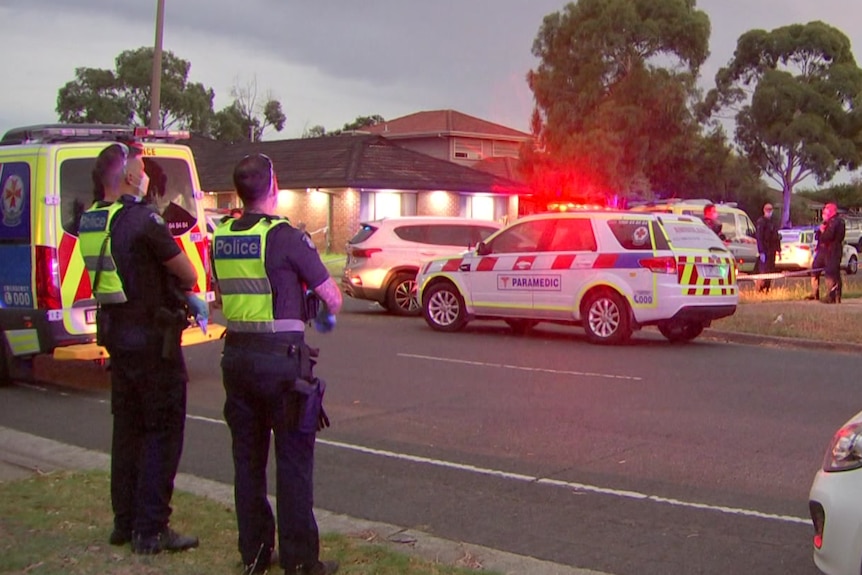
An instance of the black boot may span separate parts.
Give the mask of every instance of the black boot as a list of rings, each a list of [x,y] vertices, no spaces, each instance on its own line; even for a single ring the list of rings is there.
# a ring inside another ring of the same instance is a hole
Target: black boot
[[[145,554],[143,555],[157,554],[163,551],[184,551],[189,549],[198,547],[199,541],[197,537],[187,536],[180,534],[169,528],[165,528],[162,532],[156,535],[148,537],[144,537],[135,533],[132,542],[132,551],[137,554]]]

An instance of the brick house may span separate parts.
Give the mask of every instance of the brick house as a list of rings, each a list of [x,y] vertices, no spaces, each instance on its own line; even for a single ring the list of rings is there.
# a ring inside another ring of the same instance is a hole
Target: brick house
[[[533,144],[534,138],[529,134],[452,110],[436,110],[419,112],[363,128],[362,132],[381,135],[403,147],[434,157],[517,180],[513,167],[518,158],[521,146]]]
[[[287,216],[294,225],[304,225],[322,251],[341,252],[362,221],[388,216],[411,215],[445,215],[510,221],[518,217],[518,195],[527,191],[519,182],[405,148],[379,135],[356,133],[338,136],[232,144],[196,137],[186,142],[194,153],[207,208],[229,208],[239,205],[232,183],[232,169],[247,154],[263,153],[272,159],[278,178],[279,187],[278,214]]]

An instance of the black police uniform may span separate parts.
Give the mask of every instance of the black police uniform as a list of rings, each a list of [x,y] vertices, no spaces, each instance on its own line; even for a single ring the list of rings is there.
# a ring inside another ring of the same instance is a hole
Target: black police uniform
[[[112,254],[127,297],[127,303],[102,305],[99,314],[99,336],[111,356],[113,432],[111,455],[111,493],[116,533],[130,540],[132,532],[145,540],[165,531],[169,521],[174,481],[182,451],[186,408],[187,373],[181,349],[181,330],[185,321],[185,312],[175,280],[163,263],[180,254],[181,250],[158,214],[134,196],[124,195],[118,200],[126,206],[114,219],[111,232]]]
[[[772,218],[768,218],[764,215],[759,218],[756,223],[756,237],[758,253],[758,259],[756,263],[756,273],[771,273],[775,271],[775,262],[777,253],[780,251],[780,236],[777,227]],[[757,291],[769,291],[772,280],[768,279],[762,279],[755,282]],[[760,254],[765,255],[765,261],[760,260]]]
[[[823,274],[826,279],[827,292],[823,301],[829,303],[840,303],[842,294],[841,269],[841,262],[843,255],[843,247],[846,231],[845,221],[837,215],[829,219],[826,223],[825,229],[820,234],[818,244],[818,255],[822,256]]]
[[[311,567],[319,561],[319,531],[313,512],[313,473],[315,434],[300,431],[289,424],[286,415],[290,408],[290,386],[299,374],[298,350],[304,348],[305,294],[303,286],[317,287],[330,277],[309,237],[286,223],[272,227],[267,233],[265,259],[266,273],[272,288],[274,320],[297,320],[298,331],[267,333],[233,332],[228,328],[221,365],[226,396],[224,415],[232,434],[235,475],[235,498],[239,536],[239,550],[245,565],[268,566],[275,541],[275,527],[272,511],[267,499],[266,472],[271,432],[275,440],[277,516],[280,565],[291,573],[299,566]],[[277,218],[254,213],[247,213],[230,224],[235,231],[249,230],[263,217]]]

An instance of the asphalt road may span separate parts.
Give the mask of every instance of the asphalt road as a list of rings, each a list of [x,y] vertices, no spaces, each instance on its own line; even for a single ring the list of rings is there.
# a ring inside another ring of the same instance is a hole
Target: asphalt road
[[[392,317],[371,306],[351,301],[333,334],[308,336],[322,351],[318,374],[328,381],[327,408],[334,425],[320,436],[316,470],[316,506],[336,512],[417,529],[437,535],[561,563],[621,575],[712,574],[735,573],[805,575],[817,574],[812,559],[806,495],[832,432],[858,409],[857,358],[850,354],[727,344],[700,340],[688,345],[670,345],[653,331],[640,332],[627,347],[599,347],[588,344],[581,329],[541,326],[528,336],[513,336],[502,323],[472,323],[460,334],[433,333],[421,319]],[[107,452],[110,435],[109,392],[97,385],[88,392],[53,386],[21,386],[0,390],[0,425]],[[229,434],[221,421],[221,391],[217,342],[186,350],[190,372],[189,419],[182,471],[225,482],[232,480]]]

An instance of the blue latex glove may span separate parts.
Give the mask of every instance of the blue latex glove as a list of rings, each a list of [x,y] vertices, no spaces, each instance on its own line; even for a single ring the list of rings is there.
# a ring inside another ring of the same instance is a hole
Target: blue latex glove
[[[336,324],[336,316],[330,313],[328,308],[324,302],[321,302],[318,312],[313,321],[314,328],[320,333],[328,333],[332,331]]]
[[[206,333],[209,314],[209,308],[208,304],[192,292],[186,292],[186,298],[190,312],[195,318],[195,320],[205,335]]]
[[[759,256],[760,261],[761,263],[765,263],[766,261],[766,255],[765,253],[761,253]]]

